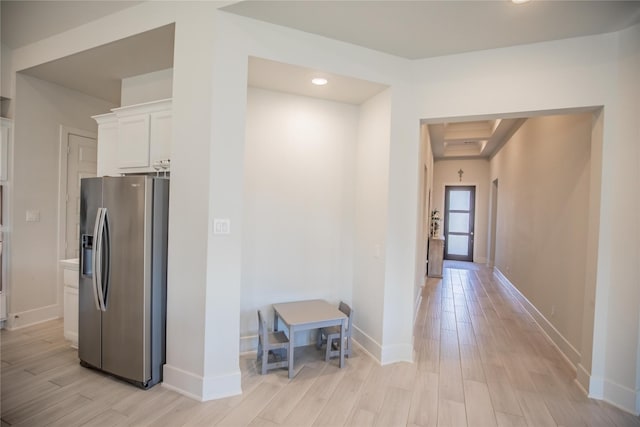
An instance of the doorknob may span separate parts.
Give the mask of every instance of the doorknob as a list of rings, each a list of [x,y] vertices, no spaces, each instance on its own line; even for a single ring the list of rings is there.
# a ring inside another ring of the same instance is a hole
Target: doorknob
[[[471,232],[468,234],[473,235],[474,235],[474,232]]]

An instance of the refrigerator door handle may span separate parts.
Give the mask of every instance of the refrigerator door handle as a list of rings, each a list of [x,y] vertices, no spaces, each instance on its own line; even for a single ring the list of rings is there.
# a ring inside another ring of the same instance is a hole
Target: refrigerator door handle
[[[103,221],[102,219],[103,226],[101,248],[101,258],[104,262],[105,265],[101,265],[101,285],[99,289],[102,297],[102,311],[106,311],[107,300],[110,281],[110,240],[110,233],[109,220],[107,208],[104,208]]]
[[[96,248],[94,252],[96,255],[97,262],[94,267],[95,271],[94,273],[98,305],[98,309],[102,311],[106,311],[103,288],[104,285],[103,280],[104,279],[103,275],[104,267],[103,263],[104,259],[104,252],[103,254],[104,247],[103,243],[104,241],[104,237],[106,213],[106,208],[99,208],[100,216],[99,224],[97,232],[97,240],[95,246]],[[108,268],[108,263],[106,267]]]
[[[94,301],[97,310],[101,310],[101,308],[98,297],[98,291],[100,279],[100,242],[100,235],[102,216],[102,208],[98,208],[96,216],[93,235],[94,237],[91,263],[93,267],[92,284]]]

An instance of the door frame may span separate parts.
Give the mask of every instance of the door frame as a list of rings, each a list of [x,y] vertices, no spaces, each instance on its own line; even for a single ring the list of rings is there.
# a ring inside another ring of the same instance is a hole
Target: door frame
[[[477,206],[478,190],[481,185],[477,182],[474,181],[470,182],[446,182],[442,184],[442,197],[441,202],[443,218],[442,233],[444,237],[445,224],[446,218],[443,216],[446,215],[446,187],[474,187],[475,189],[474,204],[473,208],[474,216],[473,228],[474,232],[474,236],[472,249],[473,253],[473,260],[470,262],[475,262],[476,246],[476,235],[475,231],[477,228],[477,216],[476,214],[477,210]],[[443,257],[444,260],[446,260],[446,236],[445,238],[445,251]]]
[[[63,259],[65,252],[66,226],[66,196],[67,192],[68,148],[69,150],[68,139],[71,134],[94,139],[96,140],[96,150],[97,148],[97,133],[63,125],[59,125],[59,158],[58,181],[58,227],[57,238],[58,242],[57,249],[57,261]],[[57,297],[60,317],[63,315],[63,292],[62,269],[58,264]]]

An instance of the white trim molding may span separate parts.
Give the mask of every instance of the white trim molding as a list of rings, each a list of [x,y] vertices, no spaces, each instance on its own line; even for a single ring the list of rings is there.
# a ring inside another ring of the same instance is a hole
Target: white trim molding
[[[382,356],[382,346],[375,340],[360,329],[354,323],[352,334],[352,339],[356,341],[374,360],[381,364]]]
[[[637,391],[605,379],[603,383],[604,387],[604,400],[612,405],[617,407],[622,410],[638,416],[636,406],[638,399],[638,395]]]
[[[60,308],[59,304],[55,304],[39,308],[21,312],[9,313],[6,325],[8,330],[14,330],[23,328],[55,319],[59,318]]]
[[[581,354],[552,324],[506,277],[497,267],[494,267],[494,272],[502,284],[508,288],[535,321],[549,341],[557,347],[563,357],[569,362],[573,369],[577,371],[577,367],[581,359]]]
[[[241,383],[241,372],[239,371],[226,374],[214,377],[205,377],[165,364],[163,368],[163,379],[162,386],[193,399],[201,402],[221,398],[234,396],[242,394]]]
[[[382,348],[380,361],[381,365],[385,365],[400,362],[406,362],[413,363],[413,355],[414,353],[412,344],[393,344],[395,345],[383,346]]]

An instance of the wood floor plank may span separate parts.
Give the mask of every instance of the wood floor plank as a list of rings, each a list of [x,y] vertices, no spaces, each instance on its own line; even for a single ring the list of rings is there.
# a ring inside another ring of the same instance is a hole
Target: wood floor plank
[[[77,354],[64,339],[60,320],[12,331],[0,330],[0,395],[2,427],[13,423],[56,427],[101,426],[171,427],[186,426],[292,426],[331,425],[370,426],[374,425],[445,426],[487,425],[535,427],[549,425],[603,427],[640,426],[638,418],[609,405],[588,398],[575,383],[575,374],[519,303],[488,268],[477,265],[446,261],[443,279],[429,278],[425,284],[414,330],[415,363],[400,363],[382,366],[357,345],[341,370],[335,358],[325,364],[322,352],[312,347],[296,347],[295,364],[301,371],[290,381],[286,369],[272,370],[266,375],[259,375],[254,354],[242,354],[239,361],[243,394],[208,402],[195,401],[159,385],[145,391],[100,372],[79,366]]]
[[[312,386],[322,371],[320,369],[316,369],[305,367],[291,382],[287,387],[283,387],[281,391],[276,395],[273,398],[259,414],[260,418],[271,421],[275,423],[282,423],[288,416],[305,394]]]
[[[611,419],[603,408],[599,404],[594,401],[589,401],[585,402],[572,402],[572,405],[586,425],[590,427],[613,427],[617,424]]]
[[[550,413],[557,424],[564,427],[586,427],[586,423],[584,422],[575,408],[568,399],[558,396],[551,396],[545,396],[545,404]]]
[[[493,381],[489,380],[488,385],[490,396],[491,396],[492,404],[496,412],[501,412],[521,417],[522,413],[515,390],[512,387],[509,382],[503,381]]]
[[[264,408],[268,404],[271,399],[280,389],[278,386],[267,382],[263,382],[244,399],[241,404],[234,408],[223,418],[218,423],[218,425],[248,425]]]
[[[413,425],[418,425],[428,427],[437,426],[438,402],[438,386],[439,376],[434,373],[423,373],[418,380],[413,395],[408,420],[408,424]]]
[[[366,410],[361,409],[357,409],[345,425],[349,426],[358,427],[367,427],[374,426],[376,419],[376,414]]]
[[[347,420],[355,406],[360,390],[364,383],[363,381],[351,376],[345,376],[336,388],[334,392],[318,415],[313,425],[317,426],[336,425],[343,425]]]
[[[125,426],[129,425],[128,420],[126,416],[114,410],[109,409],[98,414],[93,418],[85,423],[83,426],[90,427],[118,427]]]
[[[382,407],[377,417],[375,425],[381,427],[407,425],[408,417],[411,404],[412,392],[405,389],[394,387],[388,387],[386,395]]]
[[[519,391],[517,396],[525,418],[530,426],[543,427],[556,427],[557,424],[549,412],[542,397],[535,393]]]
[[[356,406],[357,409],[361,409],[369,411],[373,413],[377,413],[381,407],[384,400],[385,395],[384,391],[390,382],[391,380],[392,366],[379,366],[373,368],[370,376],[363,385],[363,388]]]
[[[469,380],[464,380],[465,403],[467,418],[467,422],[470,427],[488,427],[497,426],[497,422],[495,416],[489,392],[489,388],[485,383]]]
[[[516,415],[503,413],[498,411],[497,410],[496,415],[498,427],[528,427],[527,423],[524,417]]]
[[[480,382],[486,382],[486,379],[479,351],[475,345],[470,345],[460,344],[460,352],[462,376],[464,380],[472,380]]]
[[[463,427],[467,426],[466,412],[465,405],[459,402],[444,399],[440,399],[438,409],[438,427]]]
[[[74,394],[54,404],[41,411],[33,411],[31,416],[27,416],[21,420],[16,422],[12,422],[11,424],[17,426],[39,426],[50,425],[66,415],[70,412],[73,412],[87,404],[90,400],[83,396],[76,394]]]

